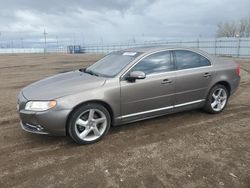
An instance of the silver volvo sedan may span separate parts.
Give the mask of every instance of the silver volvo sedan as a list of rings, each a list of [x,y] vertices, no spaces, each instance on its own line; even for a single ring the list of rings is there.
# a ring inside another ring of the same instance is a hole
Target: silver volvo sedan
[[[106,135],[110,127],[176,112],[186,110],[197,108],[203,108],[206,112],[214,114],[221,112],[226,106],[229,98],[236,90],[240,81],[240,69],[238,65],[231,61],[218,59],[207,54],[201,51],[187,48],[145,47],[146,48],[135,48],[111,53],[87,68],[56,75],[34,83],[24,88],[19,94],[17,106],[21,121],[21,125],[24,130],[32,133],[58,135],[69,135],[75,141],[80,144],[87,144],[96,142]]]

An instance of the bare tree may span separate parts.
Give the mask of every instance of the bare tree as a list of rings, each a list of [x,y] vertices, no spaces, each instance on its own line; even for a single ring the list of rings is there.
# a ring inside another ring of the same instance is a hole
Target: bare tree
[[[222,22],[217,25],[217,31],[216,36],[219,37],[250,37],[250,17],[249,15],[249,19],[245,18],[243,18],[236,22]]]
[[[250,37],[250,15],[249,13],[248,21],[248,25],[246,29],[246,37]]]
[[[240,21],[238,31],[239,29],[238,33],[239,31],[239,36],[242,37],[249,37],[248,29],[249,25],[248,19],[246,18],[242,18]]]
[[[236,36],[236,34],[237,28],[234,22],[228,23],[230,22],[226,22],[224,23],[220,23],[216,26],[218,27],[217,32],[217,37],[232,37]]]

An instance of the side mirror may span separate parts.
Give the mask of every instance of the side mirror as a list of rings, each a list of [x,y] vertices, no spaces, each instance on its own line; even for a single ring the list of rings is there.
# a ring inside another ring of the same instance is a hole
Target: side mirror
[[[136,79],[145,79],[146,78],[146,74],[144,72],[140,71],[134,71],[130,72],[130,73],[126,78],[128,81],[135,82]]]

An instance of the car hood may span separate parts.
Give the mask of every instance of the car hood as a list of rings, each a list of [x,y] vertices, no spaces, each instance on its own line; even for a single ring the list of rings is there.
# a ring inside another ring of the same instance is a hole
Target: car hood
[[[41,80],[29,85],[23,89],[23,95],[29,100],[50,100],[58,98],[78,92],[79,92],[95,88],[102,86],[105,82],[105,78],[101,77],[94,76],[80,71],[73,71],[69,72],[60,74]]]

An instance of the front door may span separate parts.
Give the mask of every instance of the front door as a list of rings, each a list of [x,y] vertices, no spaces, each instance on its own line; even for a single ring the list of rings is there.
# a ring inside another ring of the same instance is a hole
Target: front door
[[[166,113],[173,108],[174,102],[175,85],[176,79],[175,72],[173,72],[173,65],[172,56],[169,51],[162,51],[149,55],[145,57],[136,64],[124,77],[120,82],[121,88],[121,104],[122,120],[127,121],[146,118],[152,116],[161,114]],[[126,75],[133,71],[143,71],[146,75],[145,79],[139,79],[134,82],[126,81]]]

